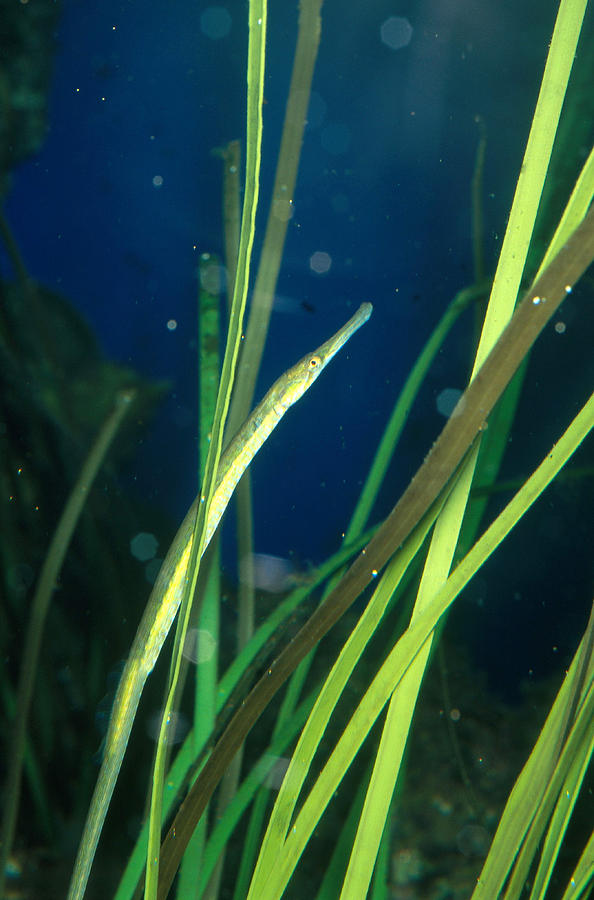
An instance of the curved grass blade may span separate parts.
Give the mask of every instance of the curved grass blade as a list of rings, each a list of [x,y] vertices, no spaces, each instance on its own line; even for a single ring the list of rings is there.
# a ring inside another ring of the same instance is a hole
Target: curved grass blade
[[[189,836],[230,760],[271,698],[312,648],[342,616],[373,577],[372,572],[381,570],[394,551],[400,546],[434,501],[485,424],[485,420],[537,336],[594,257],[594,210],[591,210],[539,279],[533,284],[501,337],[485,361],[478,375],[463,394],[452,416],[409,486],[365,550],[352,565],[344,578],[269,668],[265,677],[258,682],[230,722],[177,815],[162,846],[163,874],[160,897],[165,898]]]
[[[354,713],[291,826],[276,858],[276,863],[266,882],[262,884],[258,900],[279,900],[315,827],[372,726],[442,616],[464,587],[538,497],[577,448],[594,425],[594,394],[542,463],[457,567],[440,590],[434,595],[390,653]],[[524,803],[527,816],[533,809],[532,805]],[[500,853],[494,853],[494,860],[500,859]]]
[[[135,389],[118,393],[113,411],[104,423],[72,489],[53,536],[39,576],[33,599],[22,661],[13,734],[8,766],[0,847],[0,898],[3,894],[7,860],[12,847],[19,801],[23,756],[30,705],[34,686],[42,637],[52,595],[77,523],[97,473],[114,438],[136,394]]]
[[[265,51],[267,8],[267,0],[250,0],[247,75],[247,120],[245,190],[236,274],[226,347],[209,450],[202,489],[202,502],[198,508],[192,550],[188,567],[187,588],[178,623],[176,638],[176,655],[173,661],[169,690],[162,719],[153,773],[145,886],[145,900],[155,900],[158,886],[161,818],[166,749],[170,719],[183,658],[182,649],[189,622],[191,603],[198,575],[199,563],[205,543],[207,518],[214,493],[223,437],[241,339],[243,317],[247,296],[259,190],[262,131],[262,109],[264,89]]]
[[[219,716],[223,714],[226,706],[234,707],[233,693],[238,690],[243,676],[253,668],[258,657],[267,650],[281,626],[307,598],[309,594],[346,563],[368,542],[370,535],[367,531],[358,542],[348,547],[343,547],[313,573],[308,585],[296,589],[283,601],[259,627],[250,642],[233,661],[219,683],[216,700],[216,709]],[[200,769],[200,756],[205,750],[205,745],[196,744],[196,725],[186,738],[167,775],[163,809],[163,821],[167,818],[182,788],[186,784],[190,771]],[[131,900],[143,870],[149,826],[145,822],[113,900]]]

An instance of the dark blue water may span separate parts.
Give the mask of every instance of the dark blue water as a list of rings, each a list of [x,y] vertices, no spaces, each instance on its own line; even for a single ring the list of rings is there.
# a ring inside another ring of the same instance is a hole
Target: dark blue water
[[[258,395],[287,367],[334,332],[364,299],[374,302],[374,316],[277,430],[254,467],[257,551],[319,562],[337,546],[400,385],[450,298],[472,280],[470,186],[479,134],[476,117],[483,119],[488,137],[483,189],[487,269],[491,271],[502,238],[554,18],[554,3],[539,3],[537,22],[529,4],[411,3],[396,9],[388,2],[343,3],[332,0],[323,11],[323,34],[294,207]],[[180,521],[196,491],[196,268],[201,252],[222,253],[221,166],[211,149],[244,135],[244,73],[248,10],[243,2],[227,5],[219,37],[210,36],[206,8],[192,3],[68,2],[56,35],[58,49],[51,91],[49,134],[42,153],[16,171],[6,209],[29,270],[41,282],[67,295],[92,325],[108,355],[154,377],[171,379],[172,389],[152,428],[138,437],[139,451],[127,476],[132,487]],[[470,315],[453,332],[421,393],[374,517],[389,511],[445,421],[435,406],[441,390],[464,387],[472,348]],[[297,12],[293,5],[278,4],[270,17],[262,198],[264,209],[270,192],[290,70]],[[400,16],[404,45],[393,49],[381,38],[391,16]],[[316,251],[328,254],[332,264],[325,275],[314,274],[309,261]],[[536,464],[549,445],[536,443],[528,468]]]

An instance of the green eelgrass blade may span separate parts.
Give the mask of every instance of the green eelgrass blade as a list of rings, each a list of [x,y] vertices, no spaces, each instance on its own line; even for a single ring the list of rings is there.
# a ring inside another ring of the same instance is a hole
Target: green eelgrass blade
[[[255,795],[280,766],[281,772],[285,761],[284,754],[304,723],[315,702],[316,691],[314,690],[298,707],[292,720],[282,732],[277,735],[267,751],[250,771],[229,803],[222,817],[216,821],[205,852],[203,869],[200,873],[199,884],[199,894],[201,895],[207,884],[213,870],[228,841]],[[257,852],[257,845],[260,835],[252,832],[251,839],[255,845],[253,849]],[[270,791],[268,787],[264,789]]]
[[[396,587],[425,538],[438,510],[433,509],[414,532],[388,567],[353,631],[343,647],[317,698],[315,706],[301,735],[282,784],[264,837],[247,900],[264,899],[269,886],[275,879],[274,872],[284,854],[284,841],[290,826],[296,804],[314,755],[322,738],[331,715],[357,662],[378,626]]]
[[[233,661],[219,682],[216,699],[216,709],[219,714],[229,701],[244,674],[254,665],[254,660],[263,651],[283,622],[291,616],[313,591],[326,581],[336,570],[340,569],[369,541],[371,532],[367,530],[354,545],[343,547],[312,573],[307,585],[298,588],[282,601],[256,631],[250,642]],[[204,747],[196,742],[195,728],[199,726],[194,722],[194,727],[183,743],[167,775],[163,806],[163,821],[167,818],[177,798]],[[120,882],[114,900],[131,900],[143,870],[147,847],[148,823],[144,824]]]
[[[245,344],[242,354],[242,378],[234,391],[229,418],[229,433],[235,433],[249,413],[253,401],[254,391],[267,333],[287,230],[292,214],[292,205],[305,128],[314,68],[316,62],[321,30],[320,11],[323,0],[300,0],[297,44],[285,114],[270,208],[268,215],[246,331]]]
[[[396,645],[382,666],[360,703],[288,831],[276,834],[277,850],[273,868],[267,870],[268,880],[260,878],[258,900],[277,900],[281,895],[317,823],[373,724],[435,626],[463,588],[560,470],[594,425],[594,394],[573,421],[542,463],[455,569],[446,582],[431,599]]]
[[[18,807],[26,732],[44,626],[55,585],[80,515],[96,475],[115,436],[135,396],[135,390],[119,392],[114,409],[103,425],[74,485],[53,536],[39,576],[33,599],[21,669],[14,726],[8,766],[0,847],[0,896],[3,896],[7,859],[12,847]]]
[[[523,363],[490,417],[488,434],[481,444],[477,464],[475,481],[482,487],[490,487],[495,480],[507,445],[525,375],[526,363]],[[537,276],[541,274],[586,214],[594,196],[594,148],[590,153],[580,173],[553,237],[546,251]],[[465,516],[460,544],[464,550],[472,541],[482,517],[488,498],[484,496],[474,500]]]
[[[229,434],[234,433],[249,411],[266,338],[288,225],[292,214],[292,203],[307,117],[313,72],[317,56],[321,28],[320,11],[322,0],[301,0],[299,7],[298,36],[271,201],[253,295],[241,360],[242,378],[234,390],[229,418]],[[238,651],[251,637],[255,613],[255,595],[253,579],[253,514],[250,476],[248,471],[238,486],[236,498],[239,565],[244,569],[239,590]],[[225,774],[217,799],[217,815],[221,813],[237,787],[243,752],[241,747]],[[207,897],[215,896],[210,885]]]
[[[511,314],[517,293],[545,179],[559,115],[583,15],[575,17],[573,31],[568,31],[568,18],[571,8],[562,1],[521,172],[483,329],[473,372],[477,371]],[[431,648],[430,639],[413,661],[391,699],[372,778],[341,897],[354,898],[366,893],[372,874],[375,857],[373,849],[378,847],[407,738],[416,700]],[[469,456],[436,525],[412,620],[446,577],[452,561],[474,473],[478,449],[478,444]],[[576,43],[571,51],[571,37]]]
[[[490,425],[488,439],[482,442],[477,465],[477,479],[482,488],[490,486],[495,480],[508,440],[525,374],[525,364],[523,364],[490,417]],[[538,271],[537,277],[541,274],[586,214],[594,196],[594,148],[590,153],[582,169],[551,241],[546,251]],[[483,514],[487,501],[486,497],[474,501],[465,517],[461,542],[463,548],[467,545],[466,534],[472,540]]]
[[[28,788],[36,811],[36,815],[45,839],[49,846],[55,832],[55,825],[39,763],[35,750],[37,749],[31,740],[27,737],[23,752],[23,763],[28,783]],[[16,702],[13,691],[7,682],[3,681],[0,688],[6,721],[12,722],[15,716]]]
[[[534,879],[530,900],[544,900],[558,855],[566,833],[594,748],[594,737],[589,741],[589,747],[585,746],[586,742],[579,748],[579,753],[574,753],[567,775],[558,793],[554,812],[551,818],[546,837],[540,857],[538,869]]]
[[[372,767],[368,765],[365,772],[361,776],[357,790],[351,802],[350,807],[337,838],[334,843],[334,849],[328,865],[326,866],[320,888],[317,893],[316,900],[335,900],[338,893],[338,888],[343,878],[363,805],[366,790],[368,785]]]
[[[594,832],[592,832],[568,883],[567,887],[563,895],[562,900],[579,900],[592,885],[594,881]]]
[[[203,746],[214,725],[216,714],[216,697],[218,666],[220,586],[219,547],[215,539],[209,558],[210,565],[203,594],[194,640],[196,655],[194,662],[194,690],[193,733],[195,754]],[[203,254],[199,260],[198,277],[199,282],[198,301],[199,423],[198,434],[199,438],[200,482],[204,475],[210,442],[210,435],[215,414],[219,372],[219,299],[220,293],[219,260],[214,256]],[[196,895],[196,886],[202,863],[202,856],[206,839],[206,816],[194,833],[181,864],[177,892],[179,897],[190,898]],[[204,647],[208,644],[208,653],[204,653]]]
[[[555,30],[557,41],[552,47],[526,153],[523,175],[519,180],[515,206],[516,215],[511,216],[507,257],[503,252],[498,271],[501,286],[515,279],[516,287],[507,303],[511,312],[524,264],[524,258],[516,252],[518,240],[527,251],[556,128],[551,126],[560,112],[559,92],[560,84],[566,85],[571,65],[567,66],[567,18],[560,15]],[[440,583],[449,568],[472,479],[474,464],[469,459],[465,465],[465,487],[460,480],[442,518],[442,524],[434,537],[432,558],[428,562],[424,584],[425,595],[431,595],[432,585]],[[373,494],[363,491],[354,524],[358,524],[358,515],[364,520],[370,508]],[[397,434],[406,416],[407,408],[403,392],[403,404],[395,410],[392,419]],[[385,464],[379,450],[374,465],[374,479],[378,484]],[[498,336],[498,327],[491,335],[488,329],[484,329],[482,346],[477,357],[477,363],[481,356],[481,350]],[[576,42],[581,24],[581,15],[573,18],[574,31],[569,33],[569,42],[573,36]],[[360,877],[363,869],[355,852],[353,867]],[[495,307],[499,309],[502,293],[497,294],[494,288],[492,299]],[[419,668],[417,679],[419,683],[425,666],[418,658],[414,665]],[[380,815],[375,832],[378,841],[383,828],[383,823]],[[402,727],[404,710],[400,707],[394,717]],[[391,796],[383,784],[379,791],[379,797]],[[394,743],[390,740],[390,757],[393,765]],[[363,840],[368,860],[368,835]],[[443,543],[440,534],[447,536],[447,547]],[[407,679],[414,677],[412,672],[407,674]],[[424,653],[428,659],[429,645]],[[370,878],[372,864],[367,871]],[[411,716],[414,702],[409,707]],[[527,201],[532,198],[531,206]]]
[[[558,753],[559,739],[565,729],[565,710],[570,698],[581,654],[586,643],[582,640],[535,746],[512,790],[471,900],[489,900],[501,897],[511,868],[518,857],[511,879],[505,894],[506,900],[519,896],[524,887],[529,868],[540,837],[548,819],[551,808],[576,755],[582,759],[592,754],[593,744],[591,725],[594,709],[594,668],[591,661],[584,687],[582,701],[560,757]]]
[[[225,251],[224,257],[226,274],[227,302],[227,309],[230,314],[233,290],[235,283],[237,259],[240,235],[241,214],[240,209],[240,174],[241,152],[239,140],[233,140],[223,147],[216,149],[212,152],[223,160],[223,231]]]
[[[562,216],[540,266],[536,277],[538,277],[554,257],[585,216],[594,196],[594,147],[582,168]]]
[[[584,8],[576,14],[576,4],[562,0],[551,45],[505,237],[473,369],[473,378],[511,316],[521,279],[552,149],[554,138],[583,16]],[[372,876],[375,858],[406,743],[414,709],[432,646],[431,637],[416,656],[391,699],[373,773],[340,900],[352,900],[366,894]],[[474,474],[479,446],[478,442],[469,455],[436,523],[412,619],[421,611],[447,576],[454,554]]]
[[[449,332],[461,313],[471,304],[487,294],[489,283],[485,281],[465,288],[458,292],[448,306],[423,348],[406,379],[380,441],[364,486],[345,535],[345,542],[349,543],[357,536],[365,525],[379,493],[386,472],[394,453],[395,446],[406,423],[410,410],[424,379]]]
[[[108,450],[135,396],[134,389],[118,393],[113,411],[103,425],[72,489],[53,536],[39,576],[32,603],[31,615],[27,631],[19,684],[15,718],[7,774],[0,847],[0,897],[3,896],[7,859],[12,847],[19,800],[22,766],[27,724],[44,626],[51,599],[60,570],[89,491]]]
[[[457,293],[431,334],[415,363],[400,392],[383,434],[344,537],[344,543],[348,545],[358,538],[376,500],[411,407],[431,364],[456,320],[463,310],[487,292],[488,282],[478,285],[473,285]],[[277,723],[279,727],[290,717],[300,695],[310,667],[313,661],[313,653],[309,653],[293,674],[283,700]],[[341,575],[338,571],[326,588],[323,599],[339,581]]]
[[[579,37],[587,0],[561,0],[521,169],[517,184],[473,370],[473,376],[497,339],[513,310],[533,231],[564,98]],[[514,381],[515,387],[507,391],[503,403],[495,413],[495,426],[487,437],[487,446],[482,452],[482,473],[493,480],[503,457],[523,375],[517,374]],[[540,274],[582,219],[589,206],[588,186],[592,187],[592,164],[586,163],[560,224],[539,270]],[[466,533],[472,538],[487,501],[479,501],[471,512],[472,519],[466,526]]]
[[[189,567],[187,590],[181,607],[176,635],[176,644],[168,695],[162,719],[153,772],[145,885],[145,900],[155,900],[158,886],[159,854],[165,760],[170,717],[183,658],[182,649],[188,626],[192,598],[196,582],[204,541],[205,525],[214,489],[223,436],[242,333],[242,325],[247,295],[258,198],[262,132],[262,104],[263,100],[267,6],[266,0],[250,0],[247,78],[247,125],[245,191],[236,278],[227,339],[216,409],[202,490],[203,501],[199,506]]]
[[[367,893],[372,876],[380,843],[401,765],[420,687],[432,647],[433,635],[430,635],[411,663],[391,697],[363,809],[340,896],[352,900]],[[431,600],[436,588],[434,577],[436,571],[447,571],[455,549],[457,531],[448,532],[450,518],[443,513],[447,507],[456,518],[461,518],[472,475],[472,466],[467,462],[463,466],[437,519],[411,619],[411,625]],[[470,453],[471,461],[476,451],[476,446]]]
[[[249,565],[251,578],[240,577],[237,593],[237,603],[238,613],[236,633],[236,645],[238,650],[242,649],[252,635],[255,611],[255,590],[252,573],[253,565],[253,519],[251,501],[251,475],[248,468],[237,486],[235,494],[235,506],[237,513],[237,556],[239,569],[244,569]],[[224,160],[223,191],[223,219],[227,276],[227,294],[229,302],[233,292],[236,274],[236,265],[240,236],[240,146],[238,141],[232,141],[220,152]],[[241,747],[226,771],[217,796],[214,812],[215,820],[219,819],[236,791],[242,765],[243,751]],[[217,897],[225,859],[225,850],[220,857],[204,894],[205,899]],[[206,815],[203,819],[203,830],[206,831]],[[227,435],[232,431],[227,424]],[[198,876],[192,880],[197,884]]]
[[[344,543],[349,544],[360,535],[378,495],[389,464],[415,398],[434,359],[453,325],[463,310],[487,292],[488,282],[477,285],[473,285],[458,292],[434,329],[414,365],[400,393],[383,434],[344,538]],[[292,711],[298,700],[313,658],[311,653],[300,665],[292,677],[281,707],[278,719],[279,726],[292,715]],[[340,576],[338,572],[324,593],[327,595]]]
[[[573,790],[578,793],[594,747],[594,734],[591,730],[594,708],[594,655],[594,607],[593,603],[587,628],[567,677],[562,702],[554,706],[535,748],[534,755],[514,786],[515,801],[528,797],[529,826],[521,844],[516,844],[514,850],[518,855],[506,891],[507,900],[519,897],[523,890],[553,807],[556,803],[561,823],[553,813],[530,895],[534,896],[545,886],[556,859],[555,845],[562,840],[560,824],[570,816],[575,795],[567,792],[573,781]],[[498,853],[497,867],[503,866],[507,860],[503,853]],[[589,710],[584,717],[584,709]]]
[[[512,205],[474,368],[474,373],[478,370],[511,315],[516,300],[551,154],[553,143],[588,0],[561,0],[548,53],[540,90]]]
[[[337,897],[346,869],[355,837],[371,775],[372,766],[368,765],[366,770],[360,778],[358,787],[334,848],[332,856],[324,874],[321,886],[316,896],[316,900],[333,900]],[[389,827],[384,830],[374,872],[373,884],[369,896],[371,900],[386,900],[389,895],[388,886],[391,874],[390,851],[391,836]]]

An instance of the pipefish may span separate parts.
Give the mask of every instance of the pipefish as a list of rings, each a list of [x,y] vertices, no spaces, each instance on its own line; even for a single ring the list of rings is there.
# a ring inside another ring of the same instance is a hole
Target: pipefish
[[[106,737],[103,759],[87,816],[68,892],[68,900],[82,900],[84,895],[99,839],[125,752],[144,685],[155,664],[183,597],[186,571],[190,555],[198,500],[197,496],[183,521],[164,560],[141,620],[117,689]],[[305,356],[276,381],[230,443],[221,458],[207,521],[203,552],[208,545],[226,509],[237,483],[263,444],[289,408],[300,399],[335,355],[349,339],[370,317],[372,309],[371,303],[363,303],[354,315],[339,331],[312,353]]]

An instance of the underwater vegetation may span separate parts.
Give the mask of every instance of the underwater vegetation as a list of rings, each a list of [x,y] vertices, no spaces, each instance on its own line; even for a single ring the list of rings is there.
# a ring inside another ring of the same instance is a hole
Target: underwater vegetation
[[[582,634],[566,672],[521,716],[488,697],[450,631],[460,596],[583,445],[594,423],[594,395],[570,402],[545,455],[518,483],[504,486],[506,501],[490,509],[509,439],[525,425],[518,416],[530,352],[568,296],[579,309],[591,302],[592,286],[586,274],[594,258],[594,150],[565,126],[563,153],[552,149],[576,105],[563,108],[587,3],[561,0],[498,261],[491,276],[482,253],[480,189],[484,142],[478,147],[473,215],[474,280],[452,298],[398,394],[341,545],[297,585],[255,613],[255,589],[248,576],[238,590],[236,635],[225,634],[221,555],[215,532],[236,485],[238,557],[252,559],[253,520],[249,465],[267,437],[346,341],[355,359],[357,331],[372,315],[369,301],[330,339],[281,376],[249,417],[283,254],[321,31],[321,0],[302,0],[293,68],[268,222],[261,237],[257,232],[267,52],[267,0],[249,0],[244,187],[237,141],[222,149],[228,324],[220,326],[220,288],[204,273],[217,262],[203,256],[200,299],[200,491],[169,550],[119,679],[95,789],[89,758],[77,764],[84,781],[75,810],[77,857],[62,860],[60,895],[77,900],[87,896],[178,898],[227,896],[268,900],[310,892],[320,897],[586,897],[594,884],[594,840],[587,775],[594,746],[594,613],[591,593],[583,597]],[[13,663],[3,678],[6,756],[2,836],[3,878],[20,832],[19,797],[22,776],[53,831],[34,741],[26,739],[45,678],[39,655],[60,599],[52,596],[80,532],[98,521],[92,484],[123,418],[140,420],[163,390],[102,359],[91,336],[64,301],[31,282],[4,227],[16,279],[4,288],[1,329],[3,393],[3,573],[4,594],[14,598],[14,563],[29,532],[37,534],[31,558],[40,565],[21,653],[2,647]],[[455,320],[472,308],[478,328],[468,383],[401,497],[387,498],[392,509],[380,523],[371,518],[413,403]],[[132,852],[123,852],[122,823],[112,818],[110,852],[101,856],[101,834],[117,780],[133,783],[150,766]],[[143,689],[161,676],[162,701],[155,751],[132,768],[124,759]],[[102,565],[110,557],[102,539],[76,555],[78,566],[96,576],[98,600],[138,588]],[[48,482],[53,489],[51,536],[35,533],[33,507]],[[16,609],[3,599],[4,636],[24,627],[22,589]],[[467,720],[458,728],[451,687],[461,677]],[[153,670],[177,613],[167,672]],[[71,736],[71,768],[91,743]],[[188,711],[189,729],[180,742],[174,733],[179,711]],[[24,408],[15,389],[23,378],[34,387]],[[22,466],[23,446],[30,457],[47,460],[45,469]],[[512,741],[518,732],[532,743],[528,756]],[[25,324],[31,319],[43,325],[35,342]],[[219,331],[227,332],[222,366],[218,358]],[[105,386],[100,403],[88,400],[97,383]],[[255,242],[262,242],[257,272],[251,258]],[[256,297],[244,327],[248,289]],[[72,492],[56,491],[55,471]],[[119,626],[106,612],[107,635]],[[85,363],[75,384],[66,376]]]

